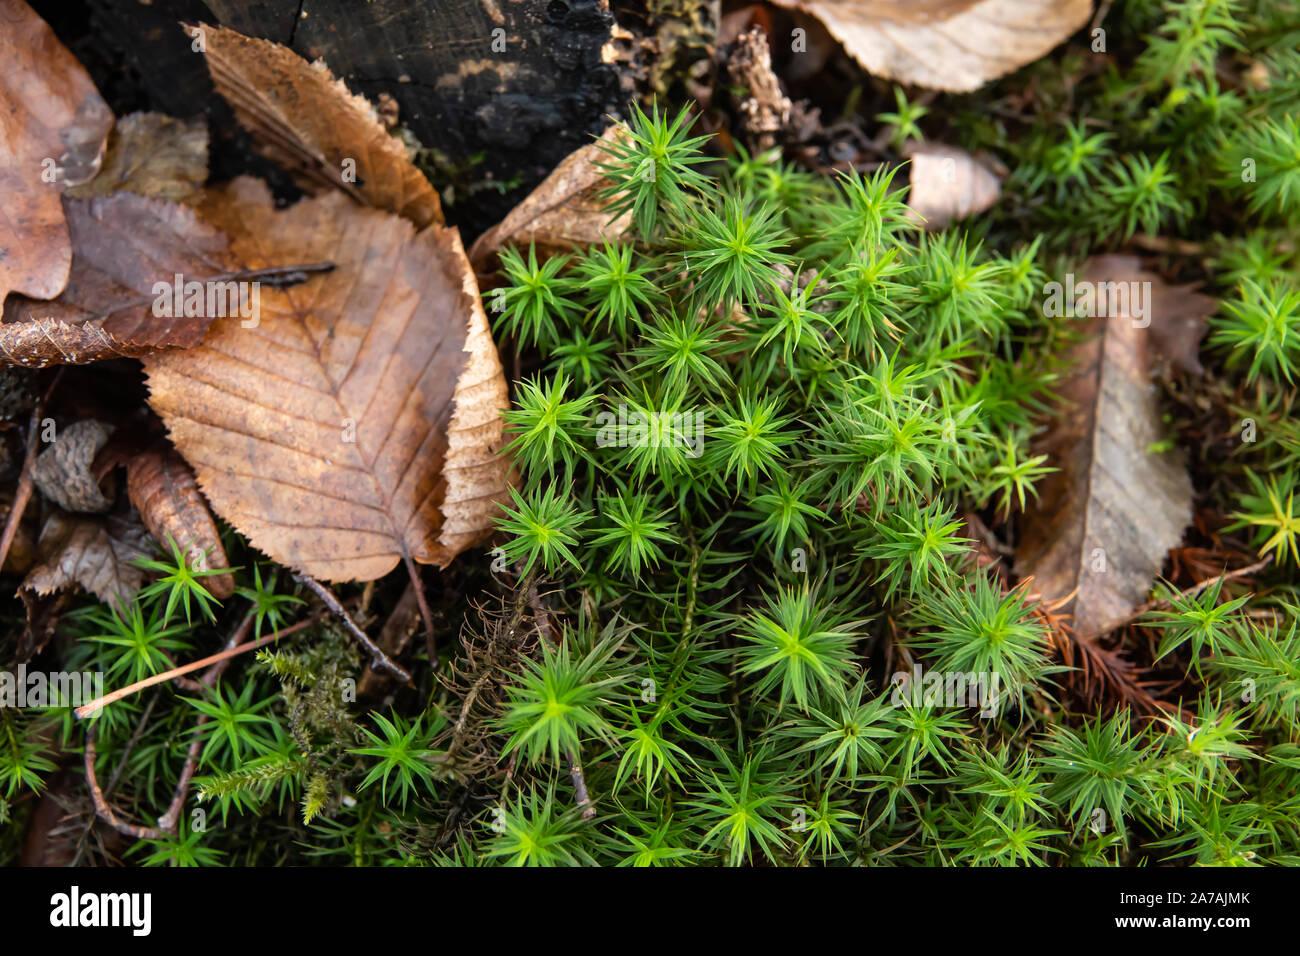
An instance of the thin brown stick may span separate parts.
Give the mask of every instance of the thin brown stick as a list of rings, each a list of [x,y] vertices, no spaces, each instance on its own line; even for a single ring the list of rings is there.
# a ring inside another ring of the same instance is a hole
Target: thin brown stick
[[[250,611],[231,635],[224,650],[232,651],[246,642],[255,622],[255,614]],[[202,675],[198,682],[201,686],[212,687],[229,666],[230,662],[235,655],[231,656],[216,662]]]
[[[103,696],[77,708],[74,712],[78,718],[84,719],[103,707],[130,696],[148,687],[167,682],[184,675],[227,660],[244,653],[261,648],[281,638],[300,631],[316,622],[315,618],[309,618],[254,641],[234,646],[189,664],[183,665],[139,681]]]
[[[98,782],[95,769],[96,752],[95,735],[95,726],[91,725],[87,730],[84,751],[84,768],[94,807],[97,817],[124,835],[141,840],[160,839],[165,836],[164,831],[156,827],[150,827],[131,823],[122,819],[108,802]]]
[[[27,453],[4,529],[0,541],[0,567],[3,567],[32,494],[34,485],[34,469],[31,464],[34,459],[34,442],[29,440]]]
[[[107,798],[115,789],[127,765],[128,760],[142,736],[158,700],[156,695],[149,701],[122,751],[122,755],[116,768],[101,792],[101,796],[107,803]],[[99,815],[97,813],[87,819],[77,843],[77,849],[71,865],[76,866],[80,863],[86,849],[86,842]]]
[[[175,832],[196,771],[202,741],[197,732],[208,720],[207,714],[199,716],[194,729],[195,735],[187,751],[186,758],[169,806],[160,818],[155,829],[125,822],[108,801],[106,793],[99,787],[94,767],[95,753],[93,723],[87,730],[86,773],[97,817],[124,834],[141,839],[156,839]],[[254,647],[245,643],[255,621],[255,616],[250,610],[231,635],[224,651],[184,667],[191,670],[210,662],[209,667],[198,681],[192,682],[197,687],[211,687],[227,668],[231,658]],[[260,645],[312,623],[312,618],[252,643]],[[112,791],[125,764],[121,763],[111,779],[107,788]],[[128,755],[143,727],[143,718],[125,751]],[[155,701],[150,701],[150,711]]]
[[[290,287],[307,281],[314,274],[334,271],[334,262],[322,261],[317,262],[250,270],[243,270],[211,276],[207,281],[215,283],[234,281],[255,281],[274,288]],[[116,314],[150,305],[155,300],[152,295],[118,303],[108,310],[90,315],[85,321],[94,321],[106,319]]]
[[[565,751],[569,774],[574,787],[577,805],[581,808],[581,815],[584,820],[591,820],[597,813],[595,805],[590,796],[584,773],[576,751]],[[544,639],[553,644],[558,640],[551,622],[549,610],[539,592],[534,578],[530,576],[525,588],[529,605],[532,610],[539,632]]]
[[[431,669],[436,670],[438,666],[438,656],[436,638],[431,610],[428,604],[422,580],[418,568],[410,556],[404,553],[403,558],[415,595],[420,614],[424,625],[427,653]]]
[[[1168,597],[1146,602],[1135,610],[1126,623],[1130,623],[1142,615],[1150,611],[1169,607],[1175,598],[1181,598],[1198,595],[1206,589],[1218,583],[1222,583],[1251,575],[1265,569],[1272,561],[1274,556],[1270,554],[1256,563],[1209,578]]]
[[[34,488],[34,471],[41,423],[47,405],[64,372],[61,367],[50,383],[45,392],[35,403],[30,418],[23,463],[13,501],[0,540],[0,568],[4,566]]]
[[[207,715],[201,715],[195,724],[194,735],[187,752],[186,759],[171,802],[163,815],[159,818],[158,828],[168,833],[175,833],[180,815],[183,810],[185,801],[188,796],[190,785],[196,770],[202,739],[197,733],[207,720]]]
[[[1193,257],[1200,256],[1206,252],[1203,244],[1191,241],[1170,237],[1157,236],[1142,234],[1136,234],[1128,241],[1133,245],[1146,251],[1164,254]]]
[[[397,659],[404,653],[410,642],[420,630],[421,625],[418,605],[414,586],[408,582],[391,613],[380,628],[375,642],[392,658]],[[392,681],[388,674],[380,673],[367,666],[357,685],[357,698],[378,696]]]
[[[1112,0],[1105,0],[1105,3],[1100,4],[1094,17],[1090,25],[1090,32],[1099,28],[1111,9],[1112,4]]]
[[[588,790],[583,769],[579,763],[575,752],[567,752],[569,775],[574,786],[576,803],[581,810],[581,819],[588,820],[594,818],[597,812]]]
[[[187,752],[186,760],[169,806],[160,818],[156,827],[149,827],[129,822],[120,817],[99,785],[94,765],[96,759],[95,728],[92,724],[87,731],[84,762],[86,776],[97,818],[102,820],[124,835],[139,839],[160,839],[169,834],[174,834],[196,770],[201,741],[197,734],[198,729],[208,720],[207,715],[201,715],[195,726],[196,735]],[[116,771],[109,787],[116,782],[117,775]]]
[[[327,587],[306,574],[295,574],[295,579],[312,591],[322,602],[330,612],[336,616],[348,631],[367,651],[371,656],[372,669],[385,671],[406,685],[412,684],[411,674],[392,660],[355,622],[339,600]]]

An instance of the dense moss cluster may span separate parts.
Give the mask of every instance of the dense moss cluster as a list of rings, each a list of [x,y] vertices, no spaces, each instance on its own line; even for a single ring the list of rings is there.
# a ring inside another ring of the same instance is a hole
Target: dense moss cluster
[[[408,864],[986,864],[1297,863],[1300,849],[1300,645],[1294,608],[1299,527],[1293,378],[1300,355],[1300,27],[1293,4],[1226,0],[1116,3],[1101,39],[1087,31],[1048,59],[976,95],[915,105],[897,91],[893,146],[931,135],[998,158],[1010,171],[999,206],[965,225],[927,233],[908,212],[902,163],[821,178],[768,153],[727,155],[693,131],[691,109],[632,108],[629,136],[606,149],[609,206],[634,222],[627,240],[561,255],[503,249],[500,288],[487,295],[500,340],[524,362],[508,421],[520,482],[500,521],[500,548],[460,559],[482,603],[453,606],[449,621],[468,620],[463,642],[417,690],[354,704],[357,661],[342,636],[317,628],[200,694],[166,688],[111,705],[97,730],[103,766],[126,762],[121,799],[142,817],[167,803],[180,745],[201,713],[204,828],[139,846],[146,863],[327,861]],[[1161,584],[1156,608],[1107,642],[1166,680],[1156,715],[1071,670],[1059,619],[1011,576],[1000,554],[1052,463],[1031,444],[1052,425],[1053,390],[1076,320],[1043,314],[1044,283],[1134,238],[1177,237],[1190,252],[1147,243],[1153,266],[1171,279],[1199,281],[1222,300],[1202,354],[1206,375],[1164,382],[1170,437],[1190,447],[1204,542],[1221,557],[1257,551],[1276,559],[1246,590],[1237,580],[1179,594]],[[207,633],[164,587],[128,610],[87,612],[74,665],[103,670],[118,684],[156,671]],[[0,711],[0,810],[49,774],[54,741],[77,748],[81,729]],[[268,627],[301,613],[262,568],[240,593]]]

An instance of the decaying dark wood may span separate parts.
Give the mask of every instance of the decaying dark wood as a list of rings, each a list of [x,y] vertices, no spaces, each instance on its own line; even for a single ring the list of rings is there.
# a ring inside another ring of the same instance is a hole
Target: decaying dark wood
[[[92,0],[96,30],[135,69],[151,106],[180,117],[208,108],[223,127],[230,116],[217,102],[202,59],[177,24],[181,20],[228,26],[247,35],[274,40],[309,58],[323,58],[351,90],[376,102],[384,93],[399,105],[399,120],[424,146],[438,151],[463,188],[475,187],[474,215],[484,226],[500,219],[518,200],[489,187],[492,180],[527,188],[607,125],[606,116],[623,108],[618,72],[602,55],[614,23],[607,0],[268,0],[152,0]]]

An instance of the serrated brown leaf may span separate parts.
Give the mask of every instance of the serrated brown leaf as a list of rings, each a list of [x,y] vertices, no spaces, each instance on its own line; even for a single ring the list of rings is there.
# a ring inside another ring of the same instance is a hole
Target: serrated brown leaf
[[[201,117],[191,120],[179,119],[158,113],[133,113],[118,119],[110,137],[102,167],[94,178],[67,191],[68,196],[84,199],[124,191],[154,198],[191,204],[199,199],[208,174],[208,135],[206,123]]]
[[[144,572],[132,562],[151,553],[145,530],[132,521],[114,516],[71,515],[55,510],[47,520],[42,530],[38,547],[40,559],[24,580],[22,588],[42,597],[77,586],[106,603],[129,603],[143,584]]]
[[[225,235],[203,222],[193,208],[124,193],[102,198],[70,199],[65,203],[76,263],[66,288],[54,302],[40,302],[24,297],[12,297],[6,304],[0,332],[0,351],[10,363],[34,367],[51,364],[78,364],[126,354],[142,354],[158,348],[192,346],[202,339],[210,320],[206,317],[160,316],[153,310],[156,282],[172,283],[176,274],[199,281],[236,271],[238,267],[230,252]]]
[[[1001,186],[999,178],[964,150],[944,145],[926,143],[907,150],[910,161],[908,168],[909,183],[908,206],[928,230],[943,229],[952,223],[988,209],[999,199]]]
[[[105,197],[64,200],[75,254],[71,277],[63,293],[49,303],[16,296],[7,301],[0,326],[0,358],[12,364],[35,367],[57,364],[81,364],[124,356],[142,356],[161,349],[191,347],[201,341],[216,312],[236,308],[237,283],[299,281],[298,266],[245,271],[223,233],[202,220],[195,208],[124,192]],[[157,308],[158,284],[174,289],[179,275],[181,283],[213,283],[212,289],[225,290],[212,313],[205,304],[199,315],[183,315],[170,294],[168,308]],[[320,268],[327,264],[308,263],[301,268]]]
[[[383,576],[407,555],[417,561],[443,565],[487,534],[505,489],[508,464],[500,455],[506,383],[457,231],[434,225],[418,233],[403,219],[354,204],[333,192],[277,212],[263,184],[241,179],[205,203],[205,213],[228,232],[239,255],[251,261],[307,256],[336,262],[336,270],[296,288],[263,292],[261,324],[252,329],[232,320],[216,320],[202,346],[145,358],[152,405],[167,426],[174,444],[191,465],[213,509],[276,561],[327,581],[368,580]]]
[[[421,227],[444,222],[439,195],[411,160],[403,144],[387,132],[373,106],[365,98],[351,93],[343,81],[335,79],[323,62],[309,63],[290,49],[270,41],[248,37],[228,28],[203,25],[185,28],[195,38],[201,30],[208,68],[218,92],[230,103],[241,124],[250,132],[262,153],[292,173],[309,192],[336,187],[358,202],[402,215]]]
[[[632,224],[630,211],[612,220],[599,193],[609,182],[596,164],[608,158],[594,142],[572,153],[497,225],[481,235],[471,248],[470,259],[476,269],[483,273],[491,268],[495,253],[504,245],[533,243],[548,253],[571,250],[621,238]],[[617,123],[605,131],[600,139],[608,143],[626,135],[626,127]]]
[[[216,524],[200,491],[193,472],[185,461],[174,449],[162,443],[131,457],[126,463],[128,496],[153,538],[165,551],[169,551],[173,542],[194,566],[219,569],[230,567]],[[231,574],[221,574],[203,578],[204,586],[220,601],[234,594],[235,584]]]
[[[1088,641],[1127,621],[1135,608],[1143,602],[1170,549],[1177,546],[1191,517],[1192,486],[1179,451],[1160,451],[1154,446],[1166,437],[1151,376],[1152,338],[1130,301],[1129,309],[1108,308],[1110,314],[1081,320],[1081,340],[1071,349],[1071,367],[1058,390],[1065,405],[1039,448],[1059,470],[1039,484],[1039,500],[1024,514],[1015,570],[1022,578],[1033,575],[1036,590],[1049,602],[1074,596],[1062,609],[1072,612],[1076,634]],[[1126,257],[1099,257],[1088,261],[1082,280],[1098,284],[1131,274],[1131,261]]]
[[[61,202],[62,189],[90,178],[97,172],[113,117],[83,68],[43,21],[23,0],[8,0],[0,12],[0,195],[3,199],[3,213],[0,217],[0,305],[12,291],[45,300],[57,296],[68,282],[73,249]]]
[[[773,0],[779,6],[800,10],[820,20],[851,56],[872,74],[910,84],[953,92],[970,92],[1043,56],[1085,24],[1092,12],[1092,0]]]

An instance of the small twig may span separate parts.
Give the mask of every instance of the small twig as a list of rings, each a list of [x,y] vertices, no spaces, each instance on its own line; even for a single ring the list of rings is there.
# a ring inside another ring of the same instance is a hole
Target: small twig
[[[255,641],[234,646],[194,662],[149,677],[93,700],[73,711],[78,718],[84,719],[102,708],[134,694],[150,686],[170,681],[178,677],[230,659],[241,654],[263,647],[281,638],[300,631],[317,621],[313,617],[282,629]]]
[[[1205,251],[1204,244],[1182,239],[1142,234],[1136,234],[1129,240],[1130,244],[1146,251],[1158,253],[1193,257],[1203,255]]]
[[[295,579],[311,590],[340,621],[348,631],[367,651],[371,656],[372,669],[385,671],[403,683],[408,685],[412,683],[411,675],[402,667],[390,659],[386,653],[358,626],[338,599],[327,587],[306,574],[295,574]]]
[[[214,283],[255,281],[273,288],[286,288],[306,282],[313,274],[334,271],[335,263],[328,261],[223,273],[211,276],[206,281]],[[150,305],[154,300],[152,293],[148,296],[120,302],[110,309],[91,315],[86,321],[96,321],[106,319],[116,314]]]
[[[431,669],[436,671],[438,666],[438,656],[436,638],[431,610],[428,604],[422,580],[418,568],[410,556],[404,553],[403,558],[415,595],[420,614],[424,625],[427,653]]]
[[[114,808],[108,802],[98,782],[95,770],[96,751],[95,738],[95,726],[91,725],[87,730],[84,751],[84,764],[87,781],[97,817],[124,835],[143,840],[153,840],[160,839],[166,835],[161,829],[127,822],[118,816]]]
[[[84,755],[85,772],[97,817],[124,835],[143,840],[158,840],[175,833],[193,777],[196,771],[201,739],[196,735],[187,752],[186,760],[168,808],[160,818],[155,828],[131,823],[123,819],[108,800],[98,782],[95,766],[97,752],[95,742],[95,727],[93,723],[87,730]],[[206,722],[208,715],[202,715],[196,723],[196,730]]]
[[[581,819],[588,820],[594,818],[597,812],[593,802],[590,797],[582,767],[578,762],[576,753],[571,751],[567,755],[569,766],[569,773],[574,787],[577,806],[581,809]]]
[[[376,638],[378,645],[392,658],[398,658],[403,654],[413,638],[420,629],[420,617],[414,585],[408,583],[393,609],[381,627]],[[358,698],[376,696],[392,682],[389,675],[378,672],[367,666],[357,686]]]
[[[1261,560],[1253,564],[1209,578],[1168,597],[1147,602],[1136,609],[1125,624],[1130,623],[1149,611],[1166,608],[1171,605],[1176,598],[1192,597],[1197,596],[1206,589],[1218,583],[1222,583],[1251,575],[1266,568],[1273,561],[1273,555],[1269,554]]]
[[[86,759],[86,773],[97,817],[124,834],[141,839],[157,839],[175,833],[197,766],[202,741],[198,734],[199,729],[208,721],[208,715],[199,716],[194,729],[194,738],[191,742],[170,804],[159,820],[156,829],[125,822],[108,801],[106,794],[99,786],[94,768],[95,752],[93,723],[87,730]],[[224,651],[184,667],[187,671],[211,664],[200,679],[191,683],[200,688],[213,686],[235,655],[253,648],[245,643],[254,623],[255,614],[248,612],[228,640]],[[253,643],[261,645],[313,622],[309,619]],[[114,789],[125,763],[125,755],[109,782],[108,791]],[[129,754],[143,727],[143,718],[126,747],[125,754]],[[156,698],[146,711],[146,716],[153,708]],[[86,707],[95,707],[95,701]]]
[[[581,808],[581,815],[584,820],[591,820],[597,812],[589,793],[583,769],[579,761],[576,751],[566,751],[566,758],[568,769],[574,788],[577,805]],[[544,639],[553,644],[558,642],[551,622],[549,610],[546,606],[537,588],[535,578],[530,575],[525,589],[529,605],[533,612],[539,633]]]
[[[1090,32],[1098,29],[1110,11],[1112,4],[1112,0],[1105,0],[1105,2],[1099,5],[1095,16],[1090,25]]]
[[[227,641],[225,651],[232,651],[246,642],[255,622],[255,613],[249,611]],[[230,656],[217,661],[202,675],[198,682],[201,686],[212,687],[228,667],[235,654]]]
[[[194,727],[194,737],[188,749],[185,762],[174,793],[172,801],[158,822],[158,828],[168,833],[175,833],[181,812],[188,794],[190,785],[196,770],[202,739],[197,733],[209,717],[205,714],[199,717]]]
[[[34,471],[41,423],[45,409],[64,371],[61,367],[42,396],[34,404],[30,419],[22,468],[13,500],[0,540],[0,569],[6,561],[34,488]]]
[[[108,782],[101,790],[101,797],[106,804],[107,798],[115,789],[128,763],[129,758],[143,734],[146,726],[158,701],[158,697],[154,696],[149,701],[124,747],[118,764]],[[78,866],[87,848],[87,839],[91,834],[96,820],[100,818],[98,812],[87,819],[78,840],[76,853],[70,865]]]

